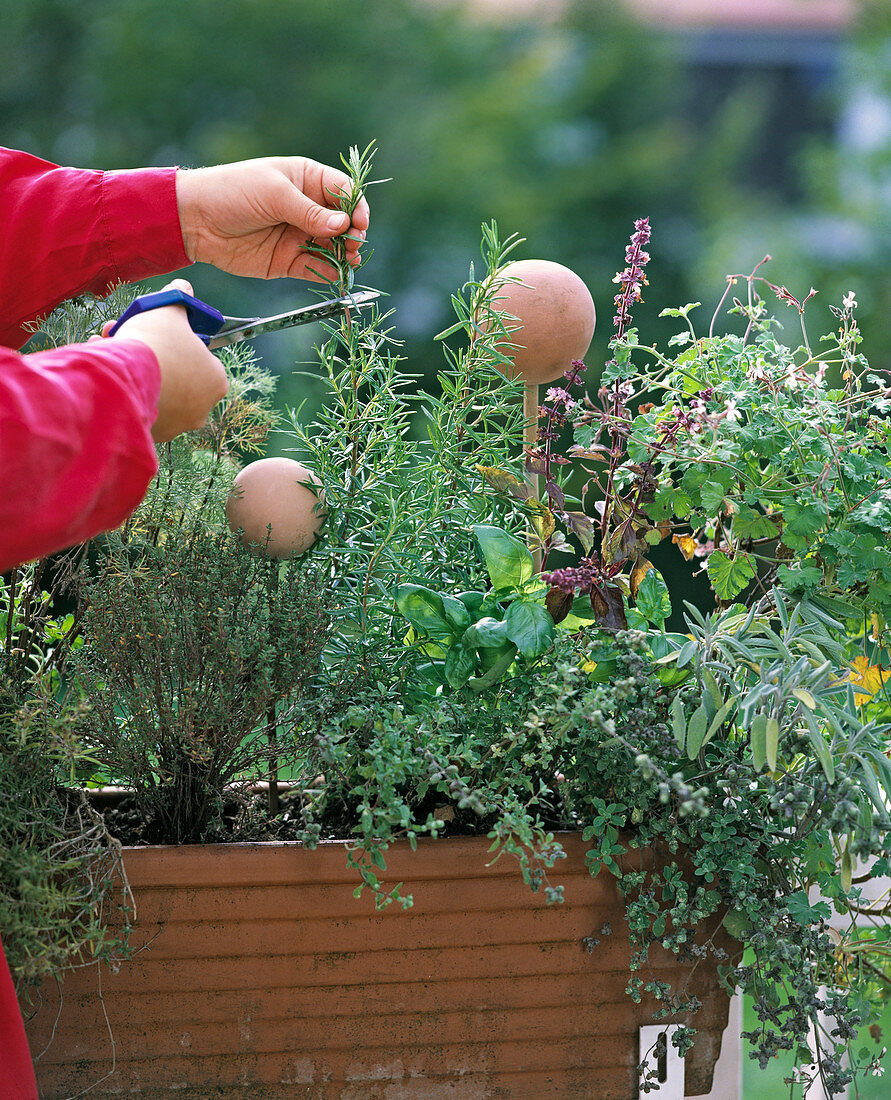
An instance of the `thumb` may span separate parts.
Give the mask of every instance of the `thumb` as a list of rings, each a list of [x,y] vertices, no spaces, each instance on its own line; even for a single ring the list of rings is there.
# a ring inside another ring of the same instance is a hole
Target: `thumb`
[[[289,216],[285,220],[314,237],[329,238],[346,232],[351,222],[349,214],[343,211],[338,211],[315,203],[296,188],[290,206]]]
[[[178,289],[189,295],[193,295],[194,293],[192,285],[189,281],[183,278],[175,278],[163,286],[161,290],[174,289]]]

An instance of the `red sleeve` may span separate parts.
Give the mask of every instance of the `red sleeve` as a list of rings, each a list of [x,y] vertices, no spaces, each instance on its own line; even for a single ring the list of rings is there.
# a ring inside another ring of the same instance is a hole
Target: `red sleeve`
[[[88,290],[101,296],[118,283],[130,282],[173,271],[191,264],[184,250],[175,193],[175,167],[105,172],[57,166],[28,154],[0,147],[0,344],[19,348],[29,336],[25,324],[42,317],[65,299]]]
[[[88,290],[101,296],[115,285],[173,271],[190,263],[184,249],[176,200],[174,168],[103,172],[58,166],[28,154],[0,147],[0,345],[0,513],[0,571],[78,542],[121,524],[141,499],[157,465],[149,429],[156,416],[160,384],[158,362],[148,347],[138,341],[120,340],[74,346],[23,356],[5,349],[20,346],[28,337],[27,323],[39,319],[65,299]]]
[[[26,355],[0,348],[0,470],[4,471],[0,491],[0,571],[80,542],[104,530],[119,526],[139,503],[158,467],[150,427],[156,418],[161,376],[154,352],[140,341],[116,338]]]
[[[28,1045],[10,973],[0,943],[0,1066],[3,1074],[4,1100],[37,1100],[38,1094]]]

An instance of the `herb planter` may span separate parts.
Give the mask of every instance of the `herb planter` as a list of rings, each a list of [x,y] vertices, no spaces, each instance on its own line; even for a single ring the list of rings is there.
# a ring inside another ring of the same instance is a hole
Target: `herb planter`
[[[67,974],[60,990],[47,986],[27,1029],[37,1065],[42,1100],[59,1100],[91,1085],[90,1097],[249,1097],[327,1100],[462,1100],[629,1099],[637,1096],[638,1027],[653,1018],[654,1004],[634,1004],[626,995],[629,953],[621,900],[607,871],[592,879],[584,865],[585,843],[575,833],[562,839],[568,858],[556,866],[553,880],[565,884],[566,903],[549,907],[522,882],[515,863],[506,857],[489,867],[486,838],[461,838],[391,846],[386,877],[414,895],[414,908],[375,911],[371,896],[353,897],[356,873],[346,867],[344,844],[331,841],[312,851],[287,843],[125,849],[125,864],[135,900],[134,956],[115,973],[90,967]],[[693,981],[703,1005],[694,1022],[698,1039],[686,1059],[687,1095],[708,1093],[730,1004],[711,962],[700,964]],[[653,976],[677,981],[684,969],[673,955],[661,953]]]

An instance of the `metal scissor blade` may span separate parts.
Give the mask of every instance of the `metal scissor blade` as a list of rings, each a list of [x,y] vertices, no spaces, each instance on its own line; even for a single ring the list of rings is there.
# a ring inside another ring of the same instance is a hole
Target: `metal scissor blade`
[[[367,290],[311,305],[274,316],[257,318],[227,318],[222,328],[209,340],[208,347],[212,350],[266,333],[327,318],[352,309],[361,309],[380,297],[380,291]]]

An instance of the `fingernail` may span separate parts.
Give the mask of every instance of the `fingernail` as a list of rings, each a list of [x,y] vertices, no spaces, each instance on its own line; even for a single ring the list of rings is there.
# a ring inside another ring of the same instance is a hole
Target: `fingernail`
[[[331,216],[327,223],[327,228],[333,232],[339,232],[343,230],[344,226],[344,220],[345,214],[341,212]]]

